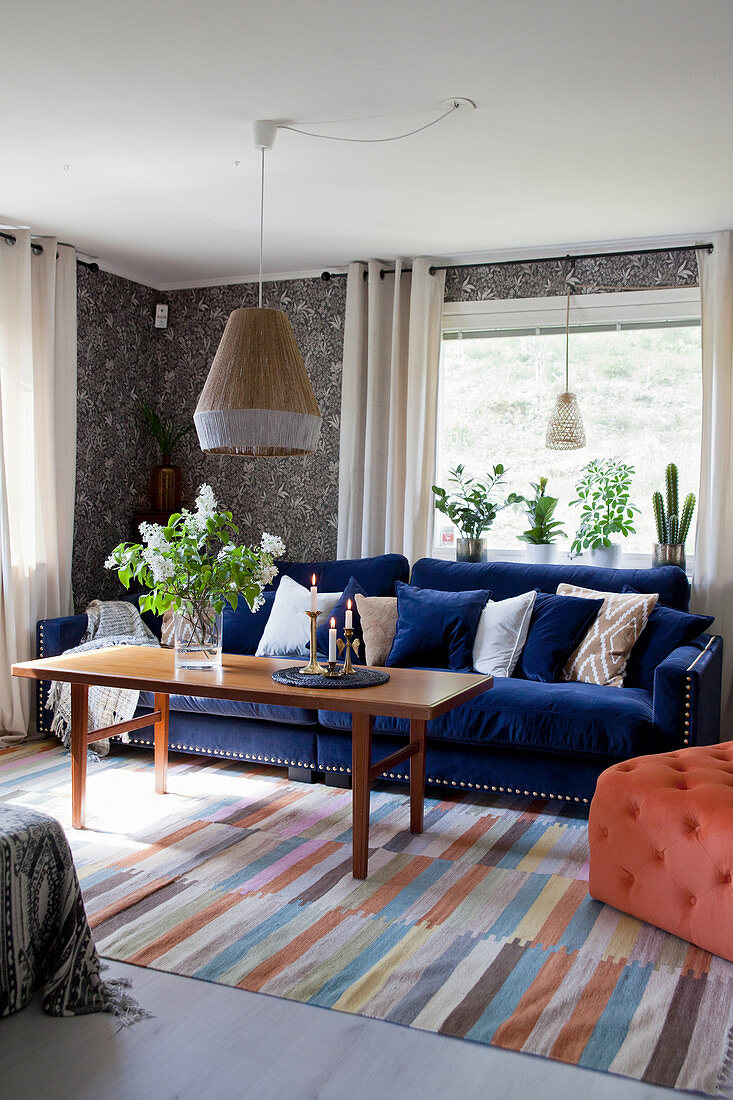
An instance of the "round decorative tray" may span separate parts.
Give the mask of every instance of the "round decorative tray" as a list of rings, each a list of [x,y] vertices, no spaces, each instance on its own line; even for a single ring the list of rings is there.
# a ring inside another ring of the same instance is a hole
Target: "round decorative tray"
[[[342,688],[363,688],[385,684],[390,678],[389,673],[370,669],[354,669],[352,673],[335,678],[312,674],[303,675],[300,670],[302,666],[294,666],[276,671],[272,675],[273,681],[284,685],[301,687],[337,689]]]

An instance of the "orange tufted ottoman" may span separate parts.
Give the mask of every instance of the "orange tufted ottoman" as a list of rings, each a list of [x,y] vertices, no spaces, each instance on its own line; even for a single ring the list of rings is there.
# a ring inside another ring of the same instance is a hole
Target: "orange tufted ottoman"
[[[674,934],[706,950],[733,961],[733,741],[711,746],[691,747],[657,755],[640,757],[615,765],[601,774],[591,803],[589,819],[590,857],[589,889],[592,897]]]

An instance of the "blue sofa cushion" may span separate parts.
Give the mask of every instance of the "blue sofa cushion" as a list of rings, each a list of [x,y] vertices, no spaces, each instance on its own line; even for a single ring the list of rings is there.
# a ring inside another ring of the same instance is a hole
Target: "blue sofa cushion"
[[[313,709],[256,703],[240,700],[232,700],[175,695],[170,695],[170,711],[248,719],[301,726],[317,726],[317,712]],[[140,693],[139,706],[145,708],[153,708],[153,693],[144,691]]]
[[[568,658],[577,647],[601,608],[604,601],[584,598],[553,595],[538,592],[534,606],[527,639],[514,671],[514,677],[526,680],[550,683],[559,679],[563,667]]]
[[[491,590],[496,601],[521,594],[533,588],[543,592],[555,593],[559,583],[564,582],[601,591],[621,592],[626,584],[643,593],[658,593],[660,602],[675,609],[688,611],[690,586],[684,571],[675,565],[654,569],[611,569],[569,564],[555,565],[504,562],[466,563],[424,558],[415,563],[412,572],[411,583],[418,587],[457,591],[467,589],[487,588]]]
[[[714,617],[688,614],[658,604],[652,612],[644,629],[632,650],[628,661],[624,682],[624,687],[640,687],[652,692],[656,668],[676,649],[686,646],[708,630],[714,621]],[[632,586],[624,586],[624,592],[637,592]]]
[[[351,577],[336,605],[318,628],[316,635],[317,653],[327,655],[329,646],[329,633],[331,617],[335,620],[339,638],[343,635],[347,602],[351,600],[352,618],[352,624],[355,636],[360,640],[360,647],[358,656],[351,653],[354,663],[364,664],[364,644],[362,634],[360,617],[356,605],[355,594],[368,595],[363,587],[355,577]]]
[[[416,588],[397,581],[397,623],[395,636],[385,665],[395,667],[407,667],[422,666],[469,671],[473,668],[473,645],[481,614],[491,594],[488,590],[466,591],[458,593]]]
[[[584,683],[548,683],[523,681],[512,678],[496,678],[491,689],[428,724],[428,738],[467,743],[477,746],[509,745],[576,755],[621,758],[658,751],[660,739],[652,723],[652,696],[641,689],[615,690]],[[349,713],[318,711],[319,722],[324,728],[346,731],[352,727]],[[409,735],[409,720],[379,717],[375,722],[375,732]]]
[[[254,655],[271,612],[275,594],[272,590],[263,592],[264,604],[257,612],[253,613],[244,599],[240,599],[236,611],[227,604],[223,611],[222,634],[222,647],[224,652],[241,655]]]
[[[352,576],[363,586],[365,594],[372,596],[395,596],[395,581],[409,581],[409,563],[403,555],[386,554],[369,558],[319,562],[278,562],[279,572],[273,583],[273,588],[277,587],[283,575],[287,575],[306,587],[311,585],[311,576],[315,573],[320,591],[343,592]]]

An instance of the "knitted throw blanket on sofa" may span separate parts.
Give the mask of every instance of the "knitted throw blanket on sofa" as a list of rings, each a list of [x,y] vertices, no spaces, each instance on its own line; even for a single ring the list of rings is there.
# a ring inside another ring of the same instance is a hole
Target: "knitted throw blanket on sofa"
[[[143,621],[136,606],[126,601],[100,601],[94,600],[86,608],[88,623],[82,644],[65,652],[73,654],[120,645],[140,645],[159,646],[158,641]],[[89,689],[88,727],[90,731],[126,721],[133,717],[139,701],[139,691],[95,685]],[[69,748],[71,725],[71,687],[69,683],[52,682],[45,707],[53,711],[52,730]],[[109,752],[109,739],[102,739],[94,745],[96,755],[103,756]],[[121,739],[126,742],[128,735],[122,734]]]

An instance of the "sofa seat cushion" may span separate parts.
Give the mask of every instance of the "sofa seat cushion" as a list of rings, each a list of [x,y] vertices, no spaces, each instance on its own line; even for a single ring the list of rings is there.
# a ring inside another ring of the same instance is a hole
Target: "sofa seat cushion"
[[[491,689],[428,724],[428,737],[477,745],[512,746],[574,754],[621,758],[657,751],[659,739],[652,724],[652,695],[640,689],[625,689],[612,692],[596,685],[580,683],[547,683],[496,678]],[[327,729],[351,730],[351,717],[348,713],[319,711],[319,722]],[[408,735],[407,719],[381,718],[375,720],[375,732]]]
[[[312,709],[229,700],[217,698],[192,697],[181,695],[170,695],[170,709],[174,711],[260,720],[300,726],[317,726],[317,712]],[[144,691],[140,693],[139,706],[145,708],[153,708],[153,693]]]

